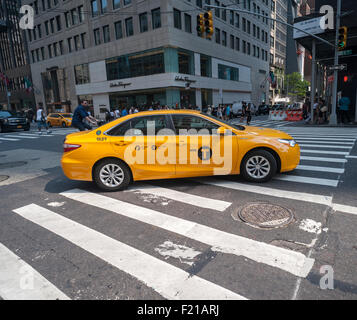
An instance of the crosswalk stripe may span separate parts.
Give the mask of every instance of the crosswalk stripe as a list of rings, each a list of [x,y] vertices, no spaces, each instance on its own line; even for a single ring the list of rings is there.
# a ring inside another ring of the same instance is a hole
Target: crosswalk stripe
[[[289,199],[294,200],[325,205],[330,205],[332,202],[332,197],[328,196],[306,193],[290,191],[265,187],[257,186],[250,184],[246,184],[230,181],[224,180],[226,181],[209,178],[200,180],[196,179],[191,179],[197,183],[210,185],[240,191],[253,193],[275,197]]]
[[[339,182],[339,180],[335,180],[319,178],[313,178],[304,176],[286,175],[279,175],[281,176],[277,176],[273,179],[279,180],[292,182],[296,182],[309,184],[322,185],[326,186],[337,187]]]
[[[322,145],[326,144],[337,145],[346,145],[351,146],[353,147],[355,143],[354,142],[350,142],[330,141],[317,141],[311,140],[295,139],[298,143],[312,143],[318,145],[318,144]]]
[[[295,136],[304,137],[308,137],[316,139],[323,138],[338,138],[342,139],[346,138],[349,139],[356,139],[356,135],[345,135],[327,134],[318,134],[320,135],[312,134],[306,134],[302,133],[292,132],[289,131],[290,134],[294,134]]]
[[[336,158],[331,158],[319,157],[315,157],[301,156],[300,158],[301,160],[310,161],[324,162],[339,163],[347,163],[347,161],[346,159]]]
[[[286,271],[301,277],[306,277],[313,265],[315,259],[311,259],[300,253],[271,245],[236,235],[227,233],[204,225],[172,216],[153,210],[104,196],[76,189],[61,193],[61,195],[70,199],[89,205],[106,210],[155,226],[212,246],[213,251],[244,256],[254,261],[272,266]]]
[[[333,208],[334,211],[338,211],[355,215],[357,215],[357,207],[350,206],[338,204],[333,204],[332,208]]]
[[[19,138],[19,135],[7,135],[4,137],[15,138]],[[20,138],[29,139],[38,139],[38,137],[27,137],[23,136]]]
[[[344,146],[328,145],[323,145],[307,144],[300,144],[300,147],[308,147],[321,148],[325,148],[330,149],[328,148],[339,149],[346,149],[351,150],[352,148],[352,146]]]
[[[21,141],[19,139],[5,138],[0,138],[0,140],[5,141]]]
[[[296,168],[299,170],[308,171],[325,172],[333,173],[342,174],[345,172],[345,169],[336,168],[326,167],[310,166],[300,165]]]
[[[152,288],[166,299],[179,300],[224,300],[228,299],[241,300],[245,299],[244,297],[231,291],[197,276],[191,275],[185,271],[148,254],[109,237],[101,233],[62,216],[54,212],[34,204],[32,204],[13,211],[26,219],[50,231],[103,260],[117,268],[145,283],[145,285]]]
[[[28,264],[2,244],[0,242],[0,297],[6,300],[71,300],[66,295],[34,269]],[[28,283],[25,282],[29,279]]]
[[[301,153],[314,153],[321,154],[338,155],[343,155],[345,156],[351,154],[348,152],[343,152],[331,151],[317,150],[301,149]]]
[[[153,186],[142,185],[140,186],[135,186],[131,187],[128,191],[132,191],[133,192],[137,191],[144,194],[150,194],[174,200],[180,202],[204,208],[223,212],[229,207],[231,206],[231,203],[229,202],[207,198],[186,193],[166,188],[159,187]]]
[[[20,137],[27,137],[25,136],[34,137],[53,137],[53,135],[49,134],[40,135],[38,134],[26,134],[25,133],[17,135]]]

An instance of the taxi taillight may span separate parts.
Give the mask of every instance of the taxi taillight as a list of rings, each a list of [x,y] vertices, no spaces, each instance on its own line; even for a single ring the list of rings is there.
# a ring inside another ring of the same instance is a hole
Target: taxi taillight
[[[63,148],[64,146],[64,152],[69,152],[80,148],[82,146],[80,145],[70,144],[64,143]]]

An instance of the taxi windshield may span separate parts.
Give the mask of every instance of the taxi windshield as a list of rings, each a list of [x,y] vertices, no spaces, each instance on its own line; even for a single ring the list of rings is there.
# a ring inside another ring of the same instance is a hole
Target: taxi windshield
[[[201,113],[201,114],[213,119],[217,121],[219,121],[230,126],[235,129],[242,131],[244,131],[246,128],[244,126],[238,125],[233,124],[227,121],[223,120],[211,115],[209,115],[205,113]]]

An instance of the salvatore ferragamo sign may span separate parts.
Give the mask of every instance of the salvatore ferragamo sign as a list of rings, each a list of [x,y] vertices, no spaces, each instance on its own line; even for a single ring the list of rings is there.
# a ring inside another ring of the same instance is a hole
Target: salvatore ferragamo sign
[[[131,83],[115,82],[114,82],[110,83],[110,85],[111,89],[113,87],[123,87],[125,89],[126,87],[131,85]]]

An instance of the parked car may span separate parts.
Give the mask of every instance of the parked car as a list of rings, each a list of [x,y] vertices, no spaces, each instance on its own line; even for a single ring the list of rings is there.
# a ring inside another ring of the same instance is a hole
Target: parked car
[[[3,110],[4,111],[0,111],[0,133],[5,131],[18,129],[22,129],[25,131],[29,131],[30,129],[30,123],[26,117],[27,116],[23,115],[9,111]]]
[[[270,106],[268,105],[260,105],[258,108],[258,115],[268,115],[270,110]]]

